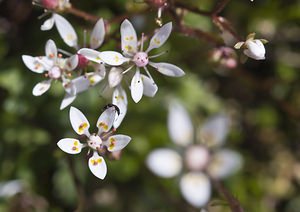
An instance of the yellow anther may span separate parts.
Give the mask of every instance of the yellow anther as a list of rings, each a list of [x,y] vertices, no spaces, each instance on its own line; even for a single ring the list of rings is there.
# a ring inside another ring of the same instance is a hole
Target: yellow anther
[[[85,128],[89,125],[86,123],[84,123],[80,125],[78,130],[80,134],[84,129]]]
[[[78,145],[78,141],[75,141],[74,144],[74,146],[77,146]]]
[[[96,60],[100,60],[100,58],[98,57],[96,57]]]
[[[92,41],[99,44],[100,42],[100,40],[95,38],[92,38]]]
[[[130,40],[133,40],[133,36],[132,37],[131,35]]]
[[[101,163],[102,161],[102,159],[100,157],[98,160],[97,158],[97,163]]]
[[[127,37],[124,39],[129,40],[129,38]]]
[[[69,41],[75,37],[73,36],[75,35],[71,34],[69,35],[68,35],[66,39]]]
[[[154,42],[157,42],[155,43],[160,44],[160,41],[155,38],[154,37]]]
[[[115,140],[115,139],[111,137],[110,140],[110,142],[114,142]]]
[[[114,144],[110,144],[109,149],[110,150],[111,150],[116,146]]]
[[[119,97],[117,96],[115,96],[115,98],[117,101]]]
[[[121,99],[124,100],[124,96],[120,96]]]

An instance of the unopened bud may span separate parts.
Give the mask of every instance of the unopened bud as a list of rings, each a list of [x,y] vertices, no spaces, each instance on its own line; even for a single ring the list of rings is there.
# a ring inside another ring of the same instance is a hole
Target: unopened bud
[[[78,63],[77,68],[83,68],[87,66],[89,61],[87,58],[80,54],[76,54],[78,55]]]
[[[52,9],[56,9],[58,6],[58,0],[41,0],[41,2],[45,8]]]

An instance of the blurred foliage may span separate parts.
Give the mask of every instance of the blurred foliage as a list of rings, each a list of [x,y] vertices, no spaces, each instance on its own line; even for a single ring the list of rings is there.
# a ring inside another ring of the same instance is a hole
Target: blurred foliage
[[[30,0],[1,0],[0,5],[0,169],[0,181],[4,182],[14,179],[22,179],[25,184],[24,192],[8,199],[0,199],[0,211],[45,211],[58,212],[75,210],[78,204],[77,187],[69,164],[73,164],[84,189],[85,199],[85,211],[194,211],[181,197],[178,185],[178,179],[166,180],[157,178],[148,171],[144,162],[146,156],[153,148],[172,146],[166,127],[167,107],[169,99],[175,97],[181,100],[193,118],[195,126],[199,126],[205,117],[221,111],[229,112],[233,119],[232,129],[226,145],[242,153],[245,162],[243,170],[224,182],[229,191],[240,201],[246,211],[265,212],[297,212],[300,207],[300,148],[299,144],[300,136],[300,88],[299,84],[300,52],[300,2],[295,0],[256,0],[252,3],[248,0],[231,0],[220,15],[229,20],[233,29],[242,37],[252,32],[270,41],[266,46],[267,53],[265,61],[255,61],[250,59],[233,70],[213,65],[209,61],[209,51],[214,47],[203,39],[188,36],[174,32],[161,50],[168,49],[169,53],[155,60],[173,63],[181,67],[187,74],[181,78],[169,78],[153,72],[153,76],[160,89],[154,99],[145,97],[136,105],[129,96],[128,113],[118,131],[131,136],[133,140],[123,152],[120,161],[107,161],[108,171],[106,178],[102,181],[94,177],[88,170],[85,151],[75,156],[69,156],[57,148],[56,144],[58,140],[66,136],[72,137],[76,136],[71,127],[68,116],[68,108],[60,112],[59,105],[65,93],[58,82],[42,97],[33,97],[31,91],[34,85],[41,80],[44,76],[30,72],[21,61],[21,54],[36,55],[44,54],[44,45],[49,38],[53,39],[60,48],[73,51],[64,44],[55,29],[44,32],[40,31],[40,26],[46,18],[37,19],[43,12],[42,8],[32,7]],[[131,0],[76,0],[71,1],[74,7],[106,19],[143,8],[147,8],[147,4],[137,4]],[[104,105],[110,102],[111,90],[100,93],[102,85],[98,85],[87,92],[80,94],[73,104],[83,112],[91,123],[95,123]],[[131,18],[138,34],[151,32],[156,26],[155,21],[156,9],[152,9]],[[219,34],[218,30],[210,18],[187,12],[184,20],[187,26]],[[82,43],[84,29],[91,29],[94,23],[66,14],[65,16],[76,29]],[[219,0],[185,1],[181,2],[206,10],[212,10]],[[224,202],[208,209],[213,212],[230,211],[226,203],[215,190],[211,201]],[[117,49],[116,41],[110,40],[100,50]],[[173,20],[169,13],[163,13],[163,21]],[[111,31],[118,30],[120,22],[111,25]],[[231,37],[229,43],[234,44]]]

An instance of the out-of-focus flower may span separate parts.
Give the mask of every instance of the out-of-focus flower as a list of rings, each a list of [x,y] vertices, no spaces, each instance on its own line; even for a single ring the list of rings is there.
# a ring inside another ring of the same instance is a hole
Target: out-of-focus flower
[[[148,56],[148,52],[155,48],[158,48],[166,41],[170,34],[172,29],[172,23],[165,24],[162,28],[160,28],[157,32],[152,38],[149,46],[147,50],[143,52],[143,36],[142,39],[140,51],[138,51],[138,45],[136,33],[131,23],[126,19],[121,25],[121,43],[122,47],[123,55],[119,53],[114,51],[110,51],[96,52],[94,57],[99,57],[105,63],[112,66],[119,66],[126,62],[134,62],[122,73],[124,74],[131,70],[136,65],[136,72],[131,81],[131,95],[133,99],[136,103],[139,102],[143,95],[151,94],[149,96],[154,96],[157,90],[157,86],[153,80],[147,68],[148,64],[153,67],[158,71],[168,76],[179,77],[184,75],[183,70],[176,66],[168,63],[156,63],[149,61],[149,59],[160,56],[161,54],[156,55],[152,56]],[[144,69],[148,76],[142,75],[140,72],[140,68]],[[79,53],[85,55],[86,57],[85,53],[80,51]]]
[[[102,153],[107,151],[112,152],[116,152],[122,149],[130,142],[131,138],[126,135],[113,135],[115,130],[110,130],[112,126],[115,119],[116,114],[118,110],[115,105],[109,105],[101,115],[98,119],[97,124],[98,132],[90,135],[89,130],[90,125],[88,121],[81,111],[74,107],[70,107],[70,118],[71,124],[75,132],[80,135],[85,135],[87,139],[86,143],[80,143],[78,139],[70,138],[65,138],[60,140],[57,144],[60,149],[67,153],[72,154],[77,154],[81,152],[82,148],[87,147],[93,152],[93,156],[89,158],[88,165],[91,172],[97,177],[101,179],[105,178],[107,172],[107,168],[104,159],[101,155]]]
[[[2,182],[0,184],[0,198],[8,198],[17,194],[23,191],[24,189],[24,182],[21,180],[10,180],[12,181]]]
[[[188,114],[184,108],[178,102],[174,102],[170,105],[168,119],[168,128],[171,139],[175,144],[185,148],[185,153],[183,157],[172,149],[164,148],[157,149],[153,151],[148,155],[146,163],[148,167],[152,172],[161,177],[168,178],[174,177],[180,173],[184,165],[188,169],[188,173],[183,174],[180,181],[180,189],[183,196],[192,206],[199,208],[205,206],[209,200],[211,195],[211,187],[210,178],[218,179],[222,179],[227,177],[239,170],[242,164],[242,158],[238,153],[228,149],[224,149],[220,148],[225,142],[228,132],[229,118],[223,114],[219,114],[209,118],[199,129],[200,144],[192,144],[194,137],[194,131],[192,123]]]
[[[216,64],[224,66],[227,68],[232,69],[236,68],[237,64],[237,56],[235,52],[232,48],[225,47],[222,47],[214,49],[210,52],[210,58],[209,56],[210,61]]]
[[[69,2],[69,0],[35,0],[32,2],[37,3],[41,3],[43,7],[47,8],[45,9],[53,10],[57,10],[61,11],[72,6],[71,5]]]
[[[266,51],[265,50],[264,44],[268,42],[267,40],[263,39],[254,39],[255,35],[255,33],[252,33],[248,35],[246,40],[245,42],[243,41],[237,43],[234,47],[235,49],[239,49],[241,48],[245,50],[243,51],[245,55],[256,60],[264,60]]]

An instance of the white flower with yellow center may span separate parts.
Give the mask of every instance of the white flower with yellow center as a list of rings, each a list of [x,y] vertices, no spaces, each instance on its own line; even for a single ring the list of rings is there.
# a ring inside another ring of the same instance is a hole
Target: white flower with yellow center
[[[57,144],[60,149],[67,153],[72,154],[77,154],[81,152],[82,148],[87,147],[93,151],[93,156],[89,158],[88,165],[91,172],[97,177],[101,179],[105,178],[107,171],[106,163],[100,153],[107,150],[110,152],[114,152],[122,150],[130,141],[132,139],[128,136],[124,135],[113,135],[115,129],[111,130],[118,108],[113,105],[108,105],[105,110],[98,119],[97,124],[98,132],[93,134],[89,134],[89,129],[90,125],[88,121],[84,115],[81,111],[74,107],[70,107],[70,118],[71,124],[75,132],[80,135],[84,135],[88,138],[85,144],[81,143],[78,139],[70,138],[65,138],[60,140]]]
[[[195,207],[200,208],[206,205],[210,199],[211,193],[211,187],[210,178],[218,179],[222,179],[227,177],[234,173],[241,168],[242,162],[242,158],[238,153],[228,149],[219,149],[213,150],[212,147],[220,147],[225,141],[228,131],[228,117],[220,114],[209,118],[199,129],[200,138],[201,144],[192,144],[194,137],[194,132],[193,125],[187,112],[179,103],[175,102],[170,105],[168,119],[168,128],[171,139],[175,144],[185,148],[185,153],[183,157],[175,151],[171,149],[165,148],[156,149],[149,154],[146,161],[148,168],[155,174],[164,178],[170,178],[176,176],[181,172],[184,165],[189,172],[182,175],[180,181],[180,189],[185,200]]]
[[[140,49],[138,52],[138,44],[136,32],[131,23],[126,19],[121,25],[121,43],[123,55],[117,52],[113,51],[94,52],[90,51],[89,53],[94,55],[94,57],[99,57],[106,64],[113,66],[119,66],[126,62],[132,62],[128,69],[127,69],[121,73],[124,74],[131,70],[135,65],[136,71],[131,81],[131,96],[135,102],[139,102],[143,95],[146,95],[150,92],[153,97],[157,91],[157,87],[150,74],[147,67],[148,64],[153,67],[159,72],[165,75],[175,77],[179,77],[185,74],[182,69],[172,64],[161,62],[163,63],[155,63],[150,61],[149,59],[157,57],[161,55],[161,54],[150,56],[147,54],[153,49],[158,48],[163,45],[168,38],[171,32],[172,28],[172,22],[166,24],[157,31],[152,38],[149,47],[145,52],[143,49],[143,35]],[[143,68],[148,76],[142,75],[140,72],[140,68]],[[88,48],[84,50],[88,53]],[[80,53],[85,56],[85,53],[81,52]]]

